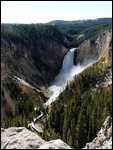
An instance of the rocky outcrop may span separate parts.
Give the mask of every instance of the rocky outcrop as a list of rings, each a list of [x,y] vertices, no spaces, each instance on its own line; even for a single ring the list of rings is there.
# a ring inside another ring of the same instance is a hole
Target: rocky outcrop
[[[106,70],[106,72],[103,77],[104,78],[100,78],[97,82],[95,86],[97,87],[95,88],[102,87],[106,87],[112,84],[112,66],[109,66]]]
[[[96,43],[96,49],[98,52],[98,56],[101,60],[103,63],[105,61],[106,62],[110,61],[112,59],[111,54],[112,56],[112,29],[110,30],[108,30],[100,34],[95,43]]]
[[[85,65],[91,62],[91,61],[95,61],[99,59],[102,61],[100,62],[106,62],[106,63],[110,61],[111,61],[112,57],[111,54],[112,56],[112,29],[110,30],[108,30],[104,32],[99,35],[96,41],[89,40],[89,39],[85,41],[79,46],[77,51],[75,51],[75,64],[81,63],[79,64],[84,65]]]
[[[12,128],[4,129],[2,127],[1,132],[1,149],[71,149],[68,145],[61,140],[60,139],[54,140],[50,140],[52,141],[47,142],[42,139],[35,133],[34,133],[23,127],[10,127]]]
[[[95,139],[91,142],[86,144],[85,148],[82,149],[112,149],[112,118],[109,116],[108,116],[102,126],[100,131],[98,133],[96,138],[93,138]]]

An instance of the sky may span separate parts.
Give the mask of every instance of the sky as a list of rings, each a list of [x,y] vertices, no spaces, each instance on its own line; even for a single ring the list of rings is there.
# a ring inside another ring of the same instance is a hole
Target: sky
[[[68,20],[66,21],[79,20],[93,19],[102,18],[108,18],[108,17],[112,18],[112,1],[1,1],[1,23],[46,23],[53,20]]]

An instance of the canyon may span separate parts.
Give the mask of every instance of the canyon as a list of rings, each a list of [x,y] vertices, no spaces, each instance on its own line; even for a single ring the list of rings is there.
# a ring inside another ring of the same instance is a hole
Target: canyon
[[[72,48],[67,48],[63,42],[46,37],[40,36],[34,40],[34,44],[27,46],[21,42],[16,43],[12,40],[8,40],[4,38],[1,39],[1,117],[13,117],[17,116],[19,109],[17,103],[30,98],[34,105],[38,107],[44,111],[44,117],[48,117],[51,112],[52,107],[52,103],[56,101],[58,96],[65,90],[66,85],[71,83],[75,76],[90,66],[99,66],[102,64],[108,67],[105,74],[103,79],[99,79],[94,88],[95,91],[101,88],[112,86],[112,70],[111,66],[112,58],[112,28],[99,34],[97,39],[95,40],[88,39],[82,42],[78,47]],[[10,127],[8,128],[1,128],[1,134],[2,138],[1,143],[2,143],[1,148],[4,149],[10,148],[13,149],[17,148],[20,149],[23,144],[25,149],[29,148],[34,149],[41,149],[45,148],[50,149],[70,149],[72,148],[60,139],[46,141],[42,139],[37,134],[30,131],[24,127]],[[92,142],[86,144],[85,149],[102,149],[112,149],[112,130],[111,116],[107,117],[96,137]],[[50,112],[48,114],[43,107],[43,103],[48,107]],[[32,114],[31,119],[35,118],[34,114],[31,112]],[[31,123],[27,119],[27,123]],[[38,106],[36,105],[38,101]],[[21,106],[21,103],[18,104]],[[23,139],[20,138],[23,137]]]

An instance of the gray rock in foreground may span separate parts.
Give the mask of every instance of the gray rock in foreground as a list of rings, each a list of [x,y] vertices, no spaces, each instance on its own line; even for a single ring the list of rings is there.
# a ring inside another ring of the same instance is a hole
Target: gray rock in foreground
[[[95,139],[91,142],[86,144],[85,148],[82,149],[112,149],[112,118],[109,116],[108,116],[102,126],[100,131],[98,133],[96,138],[93,138]]]
[[[1,149],[71,149],[68,145],[61,140],[60,139],[54,140],[52,140],[48,142],[45,141],[36,134],[30,131],[24,127],[10,127],[12,128],[4,129],[2,127],[1,132]]]

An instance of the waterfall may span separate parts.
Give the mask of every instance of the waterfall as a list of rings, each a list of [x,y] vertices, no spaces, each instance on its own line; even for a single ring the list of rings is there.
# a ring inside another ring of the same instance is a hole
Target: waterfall
[[[69,69],[73,66],[73,62],[74,52],[75,48],[73,48],[69,51],[68,52],[65,56],[63,62],[61,72],[63,71],[67,71]]]
[[[73,63],[74,59],[74,51],[78,48],[73,48],[69,50],[65,56],[62,64],[62,69],[61,69],[59,74],[58,74],[53,82],[52,82],[50,87],[49,88],[49,89],[52,93],[52,95],[47,101],[45,104],[47,106],[49,105],[56,100],[56,99],[59,95],[61,91],[62,92],[65,88],[67,84],[67,82],[71,82],[69,81],[73,80],[74,76],[79,73],[83,71],[85,67],[79,65],[75,66]]]

